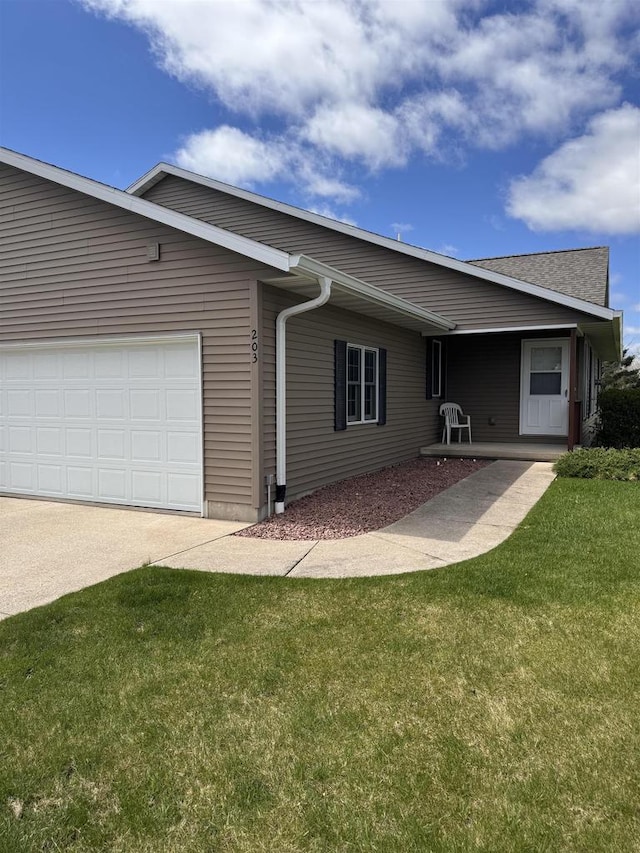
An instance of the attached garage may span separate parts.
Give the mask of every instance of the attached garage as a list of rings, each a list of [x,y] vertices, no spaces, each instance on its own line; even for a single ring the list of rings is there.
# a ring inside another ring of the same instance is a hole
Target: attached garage
[[[0,492],[196,512],[203,511],[201,370],[200,343],[197,334],[151,338],[12,344],[0,346]]]

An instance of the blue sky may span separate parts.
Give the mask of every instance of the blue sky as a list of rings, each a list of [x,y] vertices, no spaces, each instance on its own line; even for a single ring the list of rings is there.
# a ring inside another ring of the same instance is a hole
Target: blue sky
[[[594,245],[611,246],[612,306],[625,310],[625,341],[640,350],[640,7],[635,0],[543,0],[498,3],[488,0],[167,0],[0,0],[0,144],[123,189],[162,159],[279,199],[353,222],[362,227],[464,259]]]

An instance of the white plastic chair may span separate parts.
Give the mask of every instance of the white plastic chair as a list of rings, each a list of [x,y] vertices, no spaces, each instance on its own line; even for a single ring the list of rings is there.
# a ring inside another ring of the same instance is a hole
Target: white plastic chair
[[[439,409],[439,413],[444,419],[442,438],[442,444],[445,440],[445,434],[447,444],[451,444],[451,431],[457,429],[458,431],[458,442],[461,443],[462,430],[467,429],[468,431],[469,442],[471,445],[471,423],[469,415],[464,415],[461,408],[458,404],[446,402],[442,404]],[[463,422],[462,418],[466,419]]]

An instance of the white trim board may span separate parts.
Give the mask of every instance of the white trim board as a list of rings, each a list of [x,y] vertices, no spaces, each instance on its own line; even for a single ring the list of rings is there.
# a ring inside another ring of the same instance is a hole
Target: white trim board
[[[268,198],[189,171],[167,163],[161,162],[135,182],[128,187],[126,192],[138,197],[167,175],[172,175],[295,217],[422,260],[514,290],[588,314],[607,320],[613,319],[613,310],[570,296],[462,261],[411,245],[286,204]]]
[[[527,331],[526,332],[538,331],[563,330],[578,329],[578,323],[564,323],[566,324],[534,325],[484,328],[460,329],[456,329],[439,333],[443,336],[506,333]],[[423,332],[422,336],[431,336],[430,333]],[[579,329],[577,333],[582,334]]]
[[[0,350],[11,349],[49,348],[54,347],[81,347],[93,344],[104,346],[127,344],[142,344],[160,342],[168,340],[175,341],[200,339],[201,333],[197,331],[182,331],[157,334],[139,335],[102,336],[98,334],[79,337],[54,337],[36,340],[0,342]]]

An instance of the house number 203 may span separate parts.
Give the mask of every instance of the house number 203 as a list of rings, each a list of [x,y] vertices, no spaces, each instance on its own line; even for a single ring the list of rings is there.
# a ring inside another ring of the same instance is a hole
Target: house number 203
[[[252,363],[256,363],[258,360],[258,334],[256,329],[251,329],[251,357]]]

